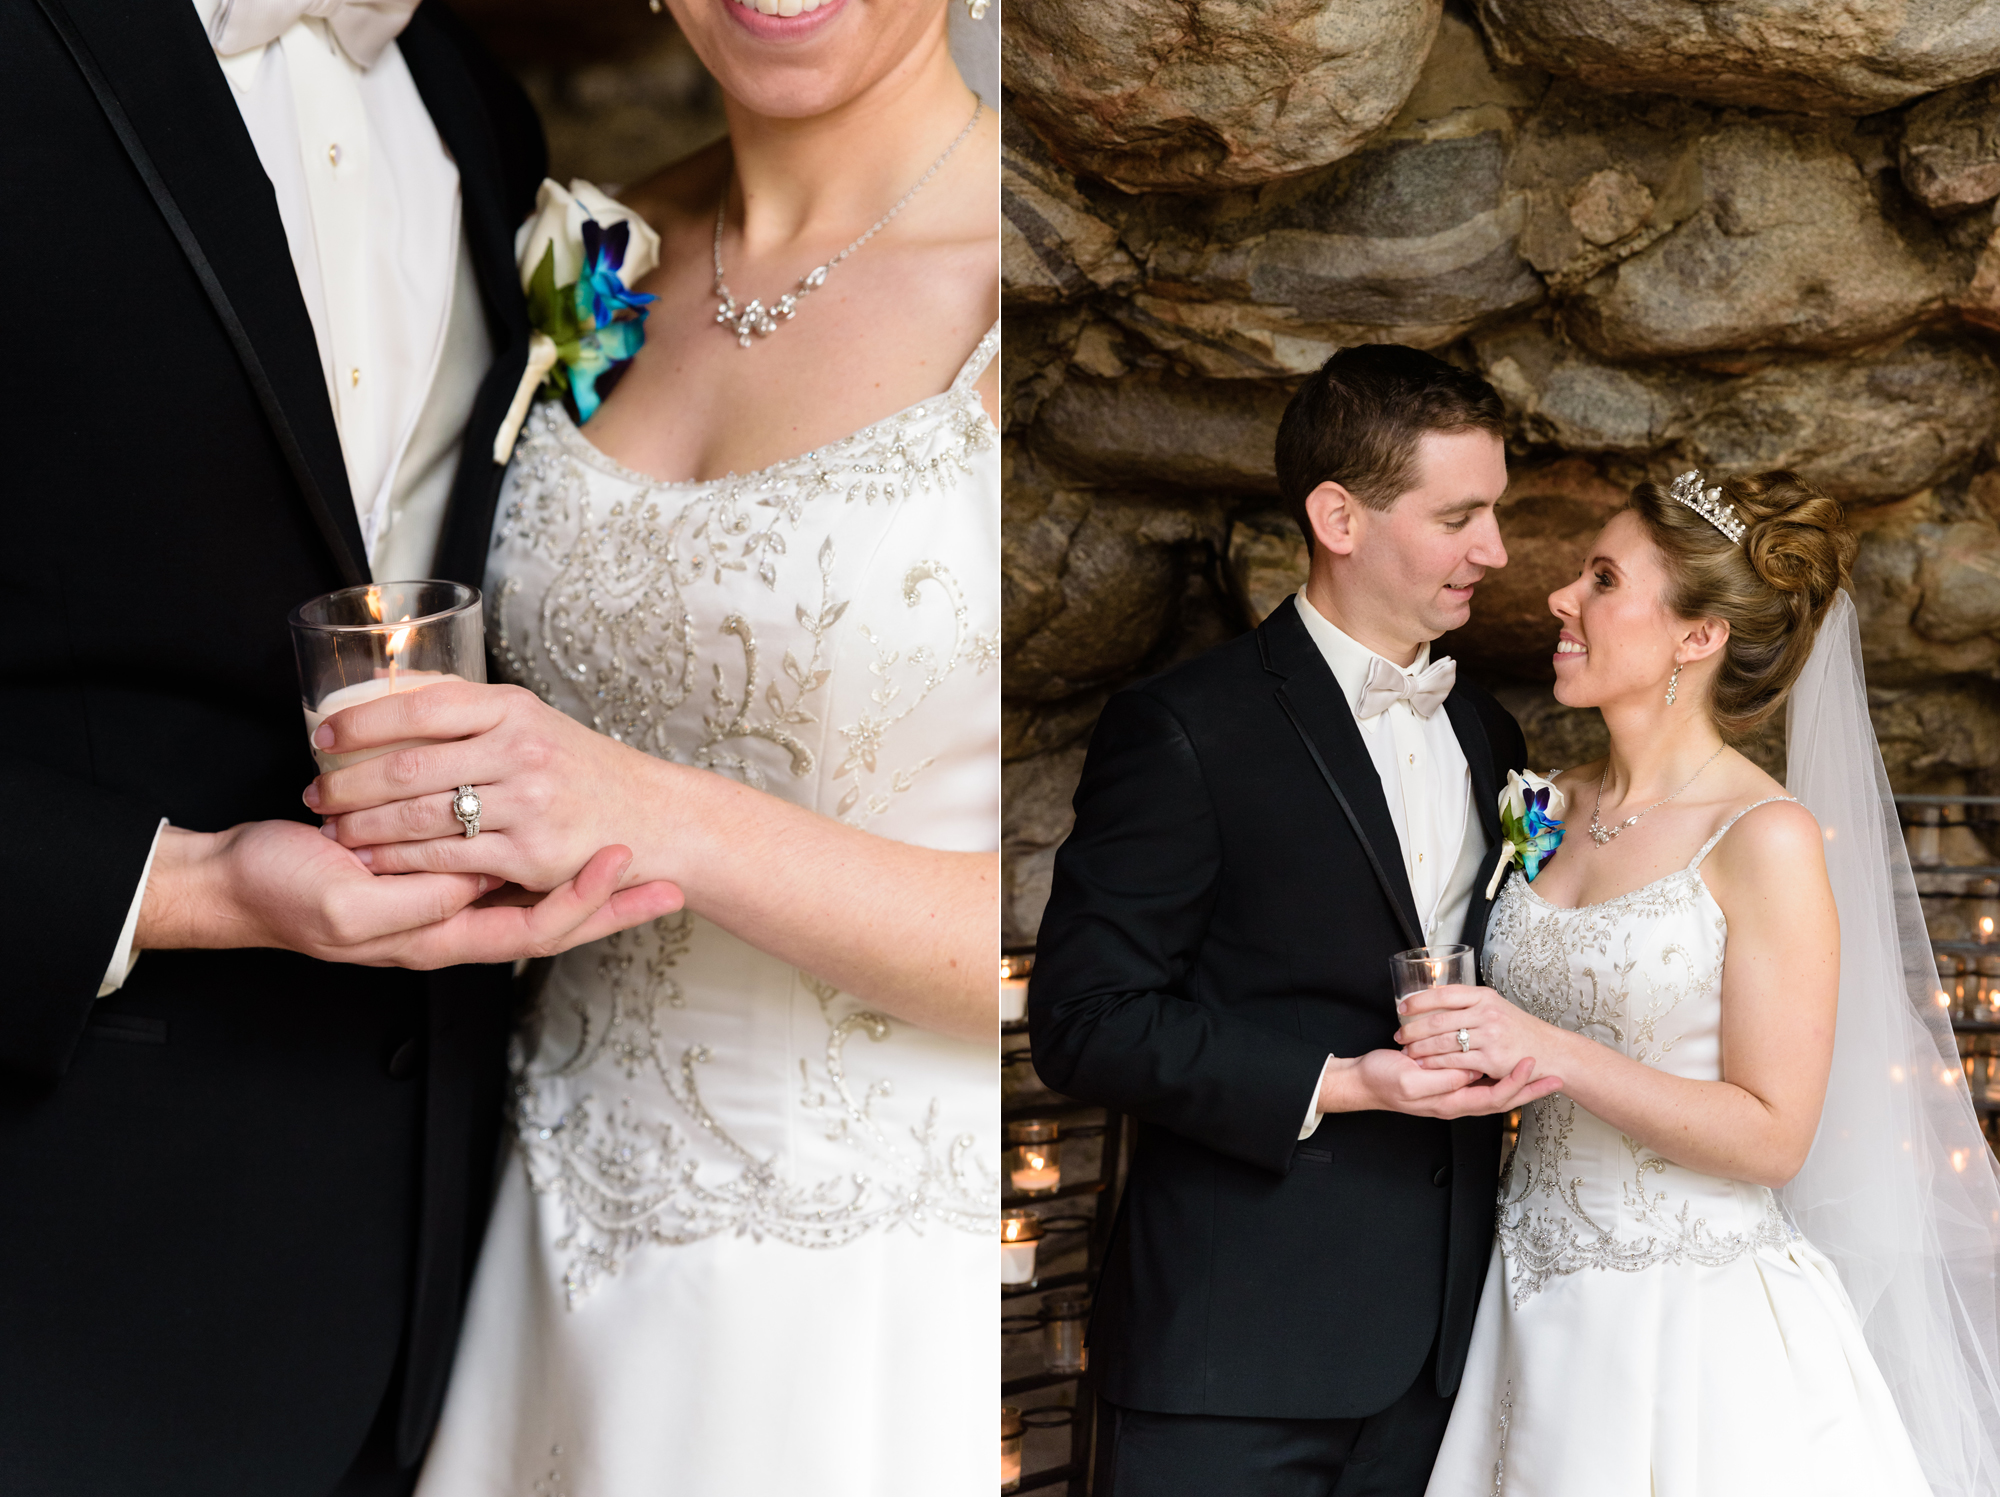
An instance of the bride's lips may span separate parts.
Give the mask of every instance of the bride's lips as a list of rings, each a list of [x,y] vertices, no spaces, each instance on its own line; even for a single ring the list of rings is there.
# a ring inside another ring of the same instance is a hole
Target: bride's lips
[[[847,0],[747,0],[717,0],[744,29],[761,40],[774,41],[791,41],[810,35],[826,25],[844,8]]]
[[[1560,632],[1553,658],[1559,662],[1566,659],[1580,659],[1587,655],[1588,651],[1586,644],[1565,630]]]

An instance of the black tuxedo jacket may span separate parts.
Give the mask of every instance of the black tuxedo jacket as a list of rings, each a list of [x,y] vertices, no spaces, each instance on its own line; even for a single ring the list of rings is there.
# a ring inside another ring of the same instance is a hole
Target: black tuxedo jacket
[[[275,951],[148,952],[118,994],[94,1001],[160,817],[202,831],[263,818],[307,818],[298,795],[311,776],[285,616],[306,597],[367,578],[367,565],[314,340],[273,194],[192,7],[185,0],[19,0],[0,8],[0,271],[14,331],[0,376],[7,440],[0,515],[0,1201],[0,1492],[321,1495],[343,1473],[393,1385],[400,1456],[413,1462],[434,1424],[493,1173],[508,1021],[506,968],[464,968],[433,974],[334,966]],[[403,33],[400,49],[462,176],[463,216],[496,349],[472,416],[436,575],[478,583],[500,475],[489,448],[525,361],[528,330],[510,245],[544,168],[540,130],[526,99],[437,0],[428,0]]]
[[[1408,1390],[1435,1341],[1439,1392],[1455,1392],[1489,1256],[1497,1181],[1500,1120],[1435,1121],[1376,1111],[1327,1116],[1305,1143],[1297,1138],[1326,1057],[1392,1046],[1396,1026],[1388,957],[1424,941],[1377,771],[1336,680],[1288,601],[1257,630],[1110,700],[1094,732],[1041,930],[1029,1003],[1035,1066],[1052,1088],[1138,1119],[1129,1180],[1104,1267],[1090,1333],[1092,1379],[1114,1403],[1163,1413],[1310,1418],[1368,1416]],[[1483,692],[1461,683],[1445,701],[1491,847],[1467,917],[1466,939],[1479,944],[1488,908],[1483,889],[1499,851],[1496,796],[1507,769],[1524,765],[1524,739],[1511,717]]]

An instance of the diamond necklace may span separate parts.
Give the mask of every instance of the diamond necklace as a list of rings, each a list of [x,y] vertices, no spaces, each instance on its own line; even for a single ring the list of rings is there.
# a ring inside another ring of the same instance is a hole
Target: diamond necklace
[[[777,329],[779,320],[793,320],[801,299],[824,284],[830,271],[870,240],[922,190],[969,135],[983,112],[983,102],[977,101],[971,118],[955,139],[922,176],[885,214],[838,254],[801,277],[794,292],[784,294],[769,308],[755,298],[740,307],[725,281],[721,250],[727,203],[726,187],[717,215],[713,243],[715,281],[712,293],[720,297],[715,322],[733,330],[740,347],[750,348],[753,334],[767,337]]]
[[[1608,774],[1609,756],[1601,778],[1588,832],[1599,847],[1607,845],[1621,832],[1636,824],[1643,815],[1673,799],[1690,787],[1723,750],[1724,744],[1716,750],[1684,785],[1674,792],[1617,825],[1607,829],[1600,823],[1599,816],[1603,788]]]

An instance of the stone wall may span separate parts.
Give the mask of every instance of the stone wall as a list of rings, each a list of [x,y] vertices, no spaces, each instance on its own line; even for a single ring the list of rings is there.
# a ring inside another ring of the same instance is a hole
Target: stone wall
[[[1547,592],[1573,575],[1584,543],[1631,483],[1681,471],[1793,467],[1843,499],[1864,535],[1855,583],[1883,753],[1899,790],[2000,792],[2000,357],[2000,9],[1908,0],[1707,0],[1697,25],[1681,0],[1337,0],[1009,1],[1005,41],[1005,765],[1008,943],[1032,942],[1090,726],[1108,693],[1253,625],[1303,577],[1304,545],[1274,499],[1271,438],[1295,380],[1343,344],[1407,341],[1484,372],[1507,402],[1513,479],[1501,514],[1513,561],[1478,590],[1472,626],[1442,643],[1522,718],[1537,768],[1579,762],[1600,750],[1596,715],[1562,710],[1549,697]],[[1746,746],[1767,766],[1782,763],[1780,728]],[[1966,863],[1995,861],[1968,838]]]

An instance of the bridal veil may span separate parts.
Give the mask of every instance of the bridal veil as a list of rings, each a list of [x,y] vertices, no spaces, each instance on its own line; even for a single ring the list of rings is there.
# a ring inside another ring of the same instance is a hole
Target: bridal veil
[[[1799,1230],[1836,1264],[1937,1497],[1996,1497],[2000,1490],[2000,1177],[1977,1122],[1938,983],[1934,956],[1868,709],[1856,610],[1845,591],[1836,595],[1790,700],[1787,731],[1788,788],[1818,819],[1840,922],[1841,958],[1836,1041],[1824,1109],[1808,1162],[1779,1196]]]

